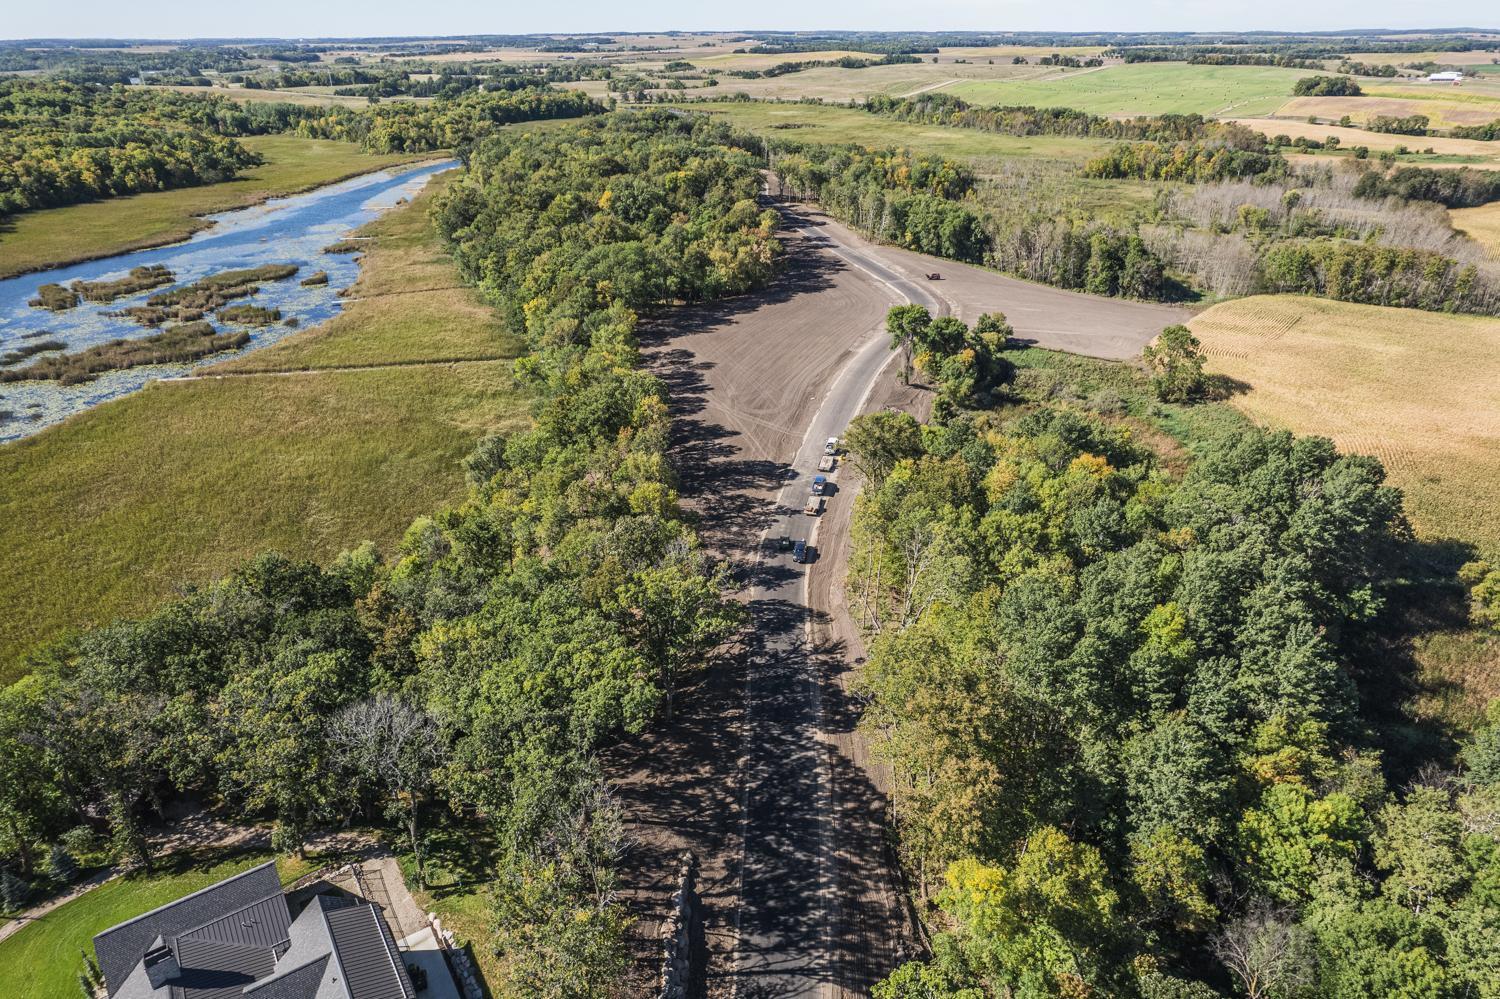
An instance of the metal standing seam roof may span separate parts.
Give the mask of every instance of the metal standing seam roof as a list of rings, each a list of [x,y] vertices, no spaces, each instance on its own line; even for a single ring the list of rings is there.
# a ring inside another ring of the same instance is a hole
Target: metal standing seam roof
[[[343,970],[351,999],[414,999],[415,993],[411,986],[398,950],[377,905],[366,903],[325,910],[323,914],[328,926],[335,956]]]

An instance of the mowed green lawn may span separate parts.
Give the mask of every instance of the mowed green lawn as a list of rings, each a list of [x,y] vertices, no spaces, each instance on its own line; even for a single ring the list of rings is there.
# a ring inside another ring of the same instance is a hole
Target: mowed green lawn
[[[977,161],[1007,157],[1036,157],[1052,159],[1082,160],[1097,155],[1111,144],[1107,141],[1054,136],[1011,136],[971,129],[907,123],[886,118],[857,109],[837,106],[745,102],[684,104],[687,110],[707,113],[743,129],[789,140],[826,143],[854,143],[870,147],[905,146],[935,155]]]
[[[464,289],[428,222],[425,195],[377,220],[362,286],[380,293],[350,304],[340,318],[244,359],[269,374],[159,383],[0,449],[0,634],[0,683],[20,675],[24,652],[63,633],[146,612],[186,584],[207,582],[267,548],[324,561],[368,538],[389,552],[415,517],[458,499],[465,491],[461,461],[481,435],[526,425],[529,399],[513,380],[510,361],[521,349],[472,290]],[[374,364],[398,364],[359,371],[340,368]]]
[[[1093,71],[1072,70],[1051,80],[1005,81],[964,81],[941,89],[976,104],[1051,106],[1068,107],[1099,115],[1153,115],[1171,113],[1245,117],[1271,114],[1291,97],[1294,83],[1312,72],[1274,67],[1230,66],[1198,66],[1181,63],[1157,63],[1113,66]]]
[[[56,999],[79,996],[78,974],[83,970],[81,953],[85,951],[92,957],[92,938],[94,934],[271,859],[267,853],[243,853],[232,856],[219,855],[201,861],[188,854],[166,859],[157,873],[126,876],[109,881],[54,910],[0,942],[0,981],[5,982],[5,999]],[[301,875],[305,865],[277,865],[285,884]]]
[[[28,213],[0,220],[0,277],[177,241],[204,227],[201,216],[248,206],[274,196],[295,193],[404,162],[432,158],[432,154],[369,155],[352,143],[273,135],[247,137],[240,141],[263,156],[267,162],[236,179],[218,184],[148,193]]]

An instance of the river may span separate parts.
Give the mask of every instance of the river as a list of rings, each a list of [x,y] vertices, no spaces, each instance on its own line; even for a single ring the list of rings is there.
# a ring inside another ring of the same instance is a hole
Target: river
[[[301,267],[295,278],[261,283],[259,293],[244,302],[280,310],[284,320],[295,316],[296,327],[279,324],[249,329],[252,338],[245,347],[190,363],[146,366],[107,372],[90,381],[65,387],[54,381],[0,382],[0,442],[22,438],[99,404],[143,388],[148,382],[258,350],[337,315],[340,305],[339,293],[358,278],[358,254],[324,254],[323,248],[342,239],[386,209],[417,194],[432,175],[457,165],[452,161],[372,173],[298,195],[273,199],[254,207],[208,216],[215,224],[183,242],[0,280],[0,356],[41,340],[58,340],[68,353],[121,338],[143,338],[156,332],[123,317],[111,317],[104,313],[139,304],[167,287],[156,288],[103,305],[85,302],[70,310],[55,313],[27,305],[41,284],[124,277],[133,267],[160,263],[175,273],[173,288],[222,271],[285,263]],[[321,270],[329,274],[327,286],[302,287],[299,280]],[[23,367],[51,353],[16,361],[7,367]]]

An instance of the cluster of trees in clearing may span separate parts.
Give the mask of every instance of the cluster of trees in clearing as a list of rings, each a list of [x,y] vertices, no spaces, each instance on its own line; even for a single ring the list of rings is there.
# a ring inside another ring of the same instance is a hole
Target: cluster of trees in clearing
[[[70,846],[107,831],[119,854],[149,861],[144,817],[184,791],[274,823],[277,846],[291,850],[316,826],[384,813],[403,830],[420,872],[427,827],[459,813],[483,816],[497,845],[492,921],[505,979],[489,983],[501,995],[608,995],[620,984],[625,919],[612,887],[621,831],[593,753],[669,712],[674,688],[741,624],[743,608],[723,597],[727,570],[706,557],[678,505],[666,453],[668,422],[664,385],[640,369],[634,333],[638,311],[747,289],[768,276],[777,252],[771,215],[757,207],[757,162],[725,131],[670,115],[620,115],[539,134],[502,134],[477,143],[466,174],[444,189],[433,217],[465,268],[530,345],[516,369],[537,399],[531,429],[482,441],[466,462],[472,489],[461,504],[417,519],[388,559],[365,546],[324,567],[268,553],[141,620],[123,621],[38,654],[27,677],[0,693],[0,852],[7,878],[37,881],[69,865]]]
[[[933,317],[925,307],[918,305],[892,307],[887,316],[886,327],[892,349],[900,351],[903,363],[903,378],[909,381],[915,372],[920,372],[936,386],[934,411],[943,414],[956,412],[960,407],[989,406],[1014,375],[1014,365],[1003,355],[1013,331],[1002,314],[982,314],[971,328],[954,316]]]
[[[1329,441],[1240,427],[1202,442],[1184,474],[1168,475],[1125,425],[1034,400],[998,413],[953,413],[926,426],[895,412],[860,417],[844,440],[869,483],[856,502],[849,581],[852,611],[872,640],[862,683],[865,731],[893,770],[899,850],[932,933],[930,958],[907,962],[874,992],[880,999],[1125,996],[1157,999],[1498,996],[1500,971],[1500,706],[1459,752],[1460,768],[1393,781],[1364,707],[1381,699],[1376,635],[1400,582],[1399,553],[1407,535],[1400,497],[1375,459],[1338,454]]]
[[[794,198],[814,200],[830,214],[877,238],[922,252],[958,260],[982,262],[991,244],[977,212],[960,201],[975,188],[975,178],[970,168],[950,160],[896,148],[872,150],[861,147],[780,142],[770,149],[770,166],[783,193]]]
[[[1299,79],[1293,87],[1293,96],[1332,97],[1350,97],[1361,96],[1363,92],[1359,86],[1353,79],[1343,76],[1324,76],[1320,75]]]
[[[1106,153],[1088,160],[1083,169],[1083,177],[1203,183],[1239,178],[1255,178],[1272,179],[1285,174],[1289,168],[1287,162],[1278,152],[1260,149],[1241,149],[1224,142],[1209,140],[1166,144],[1153,142],[1120,143]]]

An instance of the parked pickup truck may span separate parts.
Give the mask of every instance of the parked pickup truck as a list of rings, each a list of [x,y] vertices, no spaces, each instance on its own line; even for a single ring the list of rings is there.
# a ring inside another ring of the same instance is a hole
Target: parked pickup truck
[[[810,496],[803,509],[803,513],[810,516],[818,516],[823,512],[825,501],[823,497],[819,496]]]
[[[828,483],[826,476],[820,474],[814,477],[811,489],[814,496],[824,496]]]
[[[809,550],[806,541],[800,539],[795,542],[792,557],[794,562],[801,563],[807,562],[809,557]]]
[[[825,455],[837,455],[839,447],[839,439],[836,437],[830,437],[825,441],[824,452]]]
[[[831,455],[826,455],[819,460],[818,469],[821,472],[832,472],[835,468],[837,459]]]

